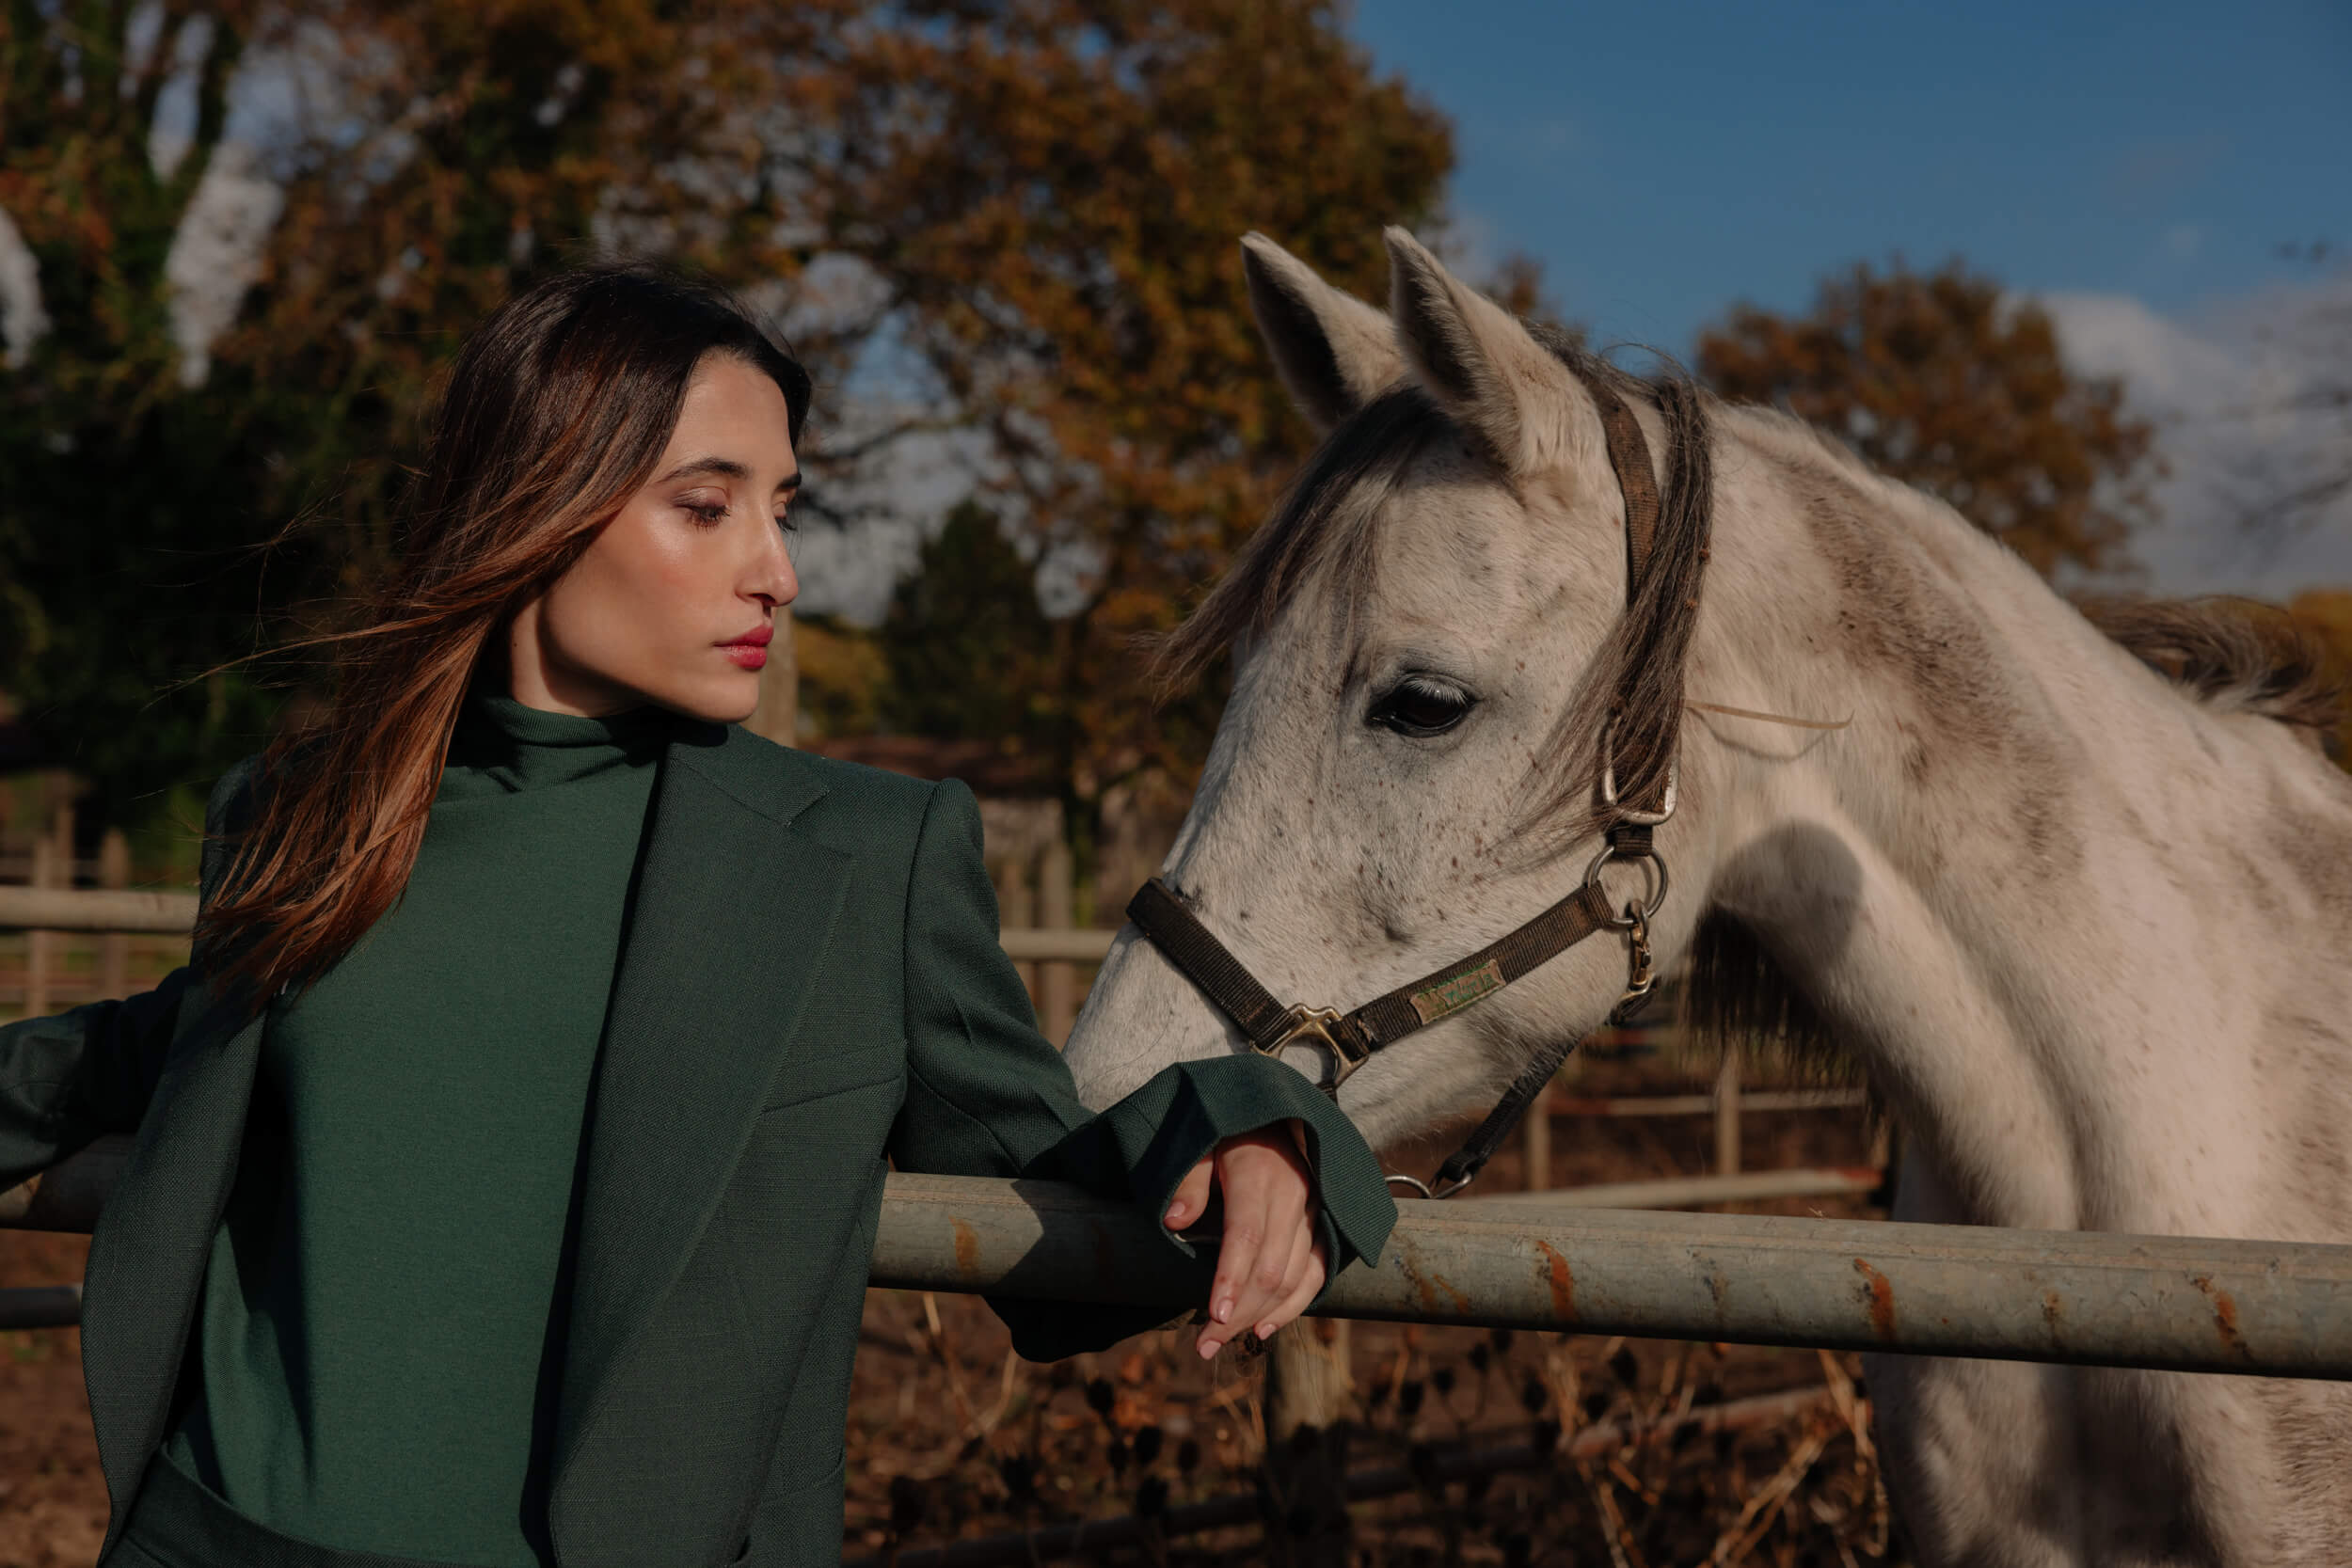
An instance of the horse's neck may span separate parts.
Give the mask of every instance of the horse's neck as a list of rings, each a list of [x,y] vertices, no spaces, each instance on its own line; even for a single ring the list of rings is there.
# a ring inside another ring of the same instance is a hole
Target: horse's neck
[[[1782,450],[1740,470],[1715,542],[1708,633],[1693,653],[1693,698],[1853,721],[1829,736],[1700,714],[1688,755],[1722,809],[1716,899],[1751,927],[1868,1069],[1938,1173],[1954,1218],[2010,1225],[2232,1232],[2267,1204],[2281,1110],[2308,1132],[2352,1053],[2340,1025],[2352,1000],[2335,964],[2296,943],[2343,941],[2314,905],[2352,896],[2352,816],[2278,725],[2205,712],[2163,686],[1955,515],[1819,454]],[[2333,873],[2286,860],[2287,817],[2301,812],[2296,837],[2333,844]]]

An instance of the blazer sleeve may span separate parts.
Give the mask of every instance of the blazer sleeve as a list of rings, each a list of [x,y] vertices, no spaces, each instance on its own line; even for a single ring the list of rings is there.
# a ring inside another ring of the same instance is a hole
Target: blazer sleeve
[[[1396,1213],[1376,1159],[1348,1118],[1293,1069],[1266,1058],[1235,1054],[1176,1064],[1099,1116],[1084,1109],[1061,1054],[1039,1033],[1026,991],[1001,946],[994,895],[984,868],[977,805],[966,785],[948,780],[930,796],[910,880],[904,924],[908,1088],[890,1150],[902,1170],[1059,1180],[1136,1202],[1156,1221],[1184,1174],[1220,1141],[1295,1118],[1305,1127],[1331,1274],[1380,1252]],[[1103,1346],[1168,1320],[1166,1310],[1061,1303],[991,1301],[1013,1331],[1015,1347],[1029,1359],[1051,1359]],[[1193,1243],[1161,1227],[1170,1244],[1190,1255]]]
[[[12,1185],[75,1152],[102,1134],[135,1131],[152,1097],[194,974],[184,966],[172,972],[152,990],[123,999],[98,1002],[54,1016],[24,1020],[0,1028],[0,1186]],[[250,758],[230,769],[215,787],[207,807],[202,884],[204,897],[215,887],[226,858],[222,844],[230,824],[246,811],[257,765]]]

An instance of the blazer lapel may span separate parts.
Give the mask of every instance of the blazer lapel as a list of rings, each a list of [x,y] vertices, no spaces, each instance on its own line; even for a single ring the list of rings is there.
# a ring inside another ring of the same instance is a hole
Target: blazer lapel
[[[696,1249],[739,1158],[797,1022],[849,882],[853,859],[793,831],[788,820],[824,791],[801,760],[731,729],[720,747],[674,743],[665,759],[590,1099],[577,1263],[554,1456],[557,1481],[599,1412],[613,1370]]]
[[[262,1016],[231,1007],[200,982],[183,999],[181,1026],[127,1162],[97,1224],[87,1260],[82,1332],[84,1369],[96,1440],[113,1505],[107,1543],[119,1531],[147,1464],[163,1439],[198,1304],[208,1252],[233,1182],[265,1023]]]

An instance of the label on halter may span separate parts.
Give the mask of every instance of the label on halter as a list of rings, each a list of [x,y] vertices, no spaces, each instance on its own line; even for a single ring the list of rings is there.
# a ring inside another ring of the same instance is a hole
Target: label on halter
[[[1502,988],[1504,984],[1497,960],[1490,959],[1477,968],[1441,981],[1413,994],[1408,1000],[1423,1025],[1431,1023]]]

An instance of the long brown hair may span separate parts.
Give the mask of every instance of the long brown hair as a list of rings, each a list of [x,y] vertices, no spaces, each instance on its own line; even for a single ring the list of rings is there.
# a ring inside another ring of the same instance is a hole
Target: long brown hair
[[[398,899],[414,866],[465,693],[494,631],[568,568],[629,496],[646,482],[671,437],[691,374],[707,354],[729,354],[773,378],[787,398],[791,439],[798,445],[812,395],[808,373],[741,303],[719,287],[634,263],[587,268],[547,278],[501,306],[465,342],[429,425],[396,573],[364,604],[357,629],[337,635],[333,701],[322,723],[278,737],[263,757],[251,822],[237,831],[226,883],[199,917],[196,942],[216,981],[260,1005],[283,987],[306,985],[340,958]]]

